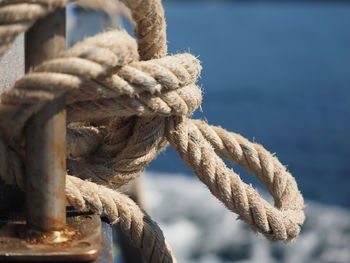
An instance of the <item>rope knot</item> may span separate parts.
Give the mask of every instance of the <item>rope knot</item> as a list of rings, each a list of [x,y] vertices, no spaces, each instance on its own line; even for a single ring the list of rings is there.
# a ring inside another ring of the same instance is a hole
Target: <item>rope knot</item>
[[[166,31],[164,12],[160,0],[122,0],[129,8],[136,24],[135,33],[138,43],[124,31],[110,31],[88,38],[65,51],[60,57],[46,61],[17,81],[12,89],[1,94],[0,111],[0,178],[8,184],[15,184],[23,189],[23,131],[28,119],[46,104],[60,96],[65,95],[68,120],[67,131],[68,169],[66,195],[70,204],[82,211],[91,211],[106,216],[113,223],[119,222],[124,232],[128,234],[135,245],[142,249],[145,259],[150,262],[176,262],[158,226],[127,197],[113,190],[122,186],[139,175],[152,160],[169,144],[176,150],[183,160],[209,189],[227,208],[235,213],[255,231],[260,232],[270,240],[290,241],[296,237],[304,220],[304,202],[295,180],[277,158],[258,144],[250,142],[242,136],[208,124],[202,121],[187,118],[200,106],[202,99],[201,89],[195,84],[202,69],[198,59],[189,53],[167,56]],[[27,29],[38,19],[46,15],[56,8],[64,6],[69,0],[36,1],[28,3],[24,0],[4,1],[0,8],[0,56],[4,53],[16,36]],[[233,170],[228,168],[219,156],[223,157],[240,166],[257,177],[274,198],[275,206],[266,202],[252,186],[245,184]]]

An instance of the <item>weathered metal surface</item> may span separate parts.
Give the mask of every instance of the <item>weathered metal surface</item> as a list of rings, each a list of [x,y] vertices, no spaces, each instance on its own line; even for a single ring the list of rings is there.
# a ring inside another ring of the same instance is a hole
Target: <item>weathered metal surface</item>
[[[24,215],[8,217],[0,219],[0,261],[42,262],[50,261],[51,262],[80,262],[93,261],[98,257],[101,244],[101,221],[98,215],[75,215],[67,217],[67,225],[64,230],[71,237],[64,242],[56,243],[43,243],[39,240],[29,239],[26,233],[27,230]]]
[[[45,231],[58,231],[63,229],[66,222],[65,199],[66,152],[66,121],[65,102],[63,97],[53,100],[28,121],[26,128],[26,177],[27,223],[30,228],[34,230]],[[59,52],[65,49],[65,8],[54,12],[45,18],[38,20],[30,30],[25,35],[25,62],[26,70],[44,61],[58,56]],[[53,242],[65,240],[59,232],[51,232]]]
[[[47,105],[30,120],[26,128],[27,139],[26,158],[26,193],[27,203],[26,205],[28,226],[33,229],[45,231],[55,231],[64,228],[66,218],[65,201],[65,186],[66,164],[66,157],[65,153],[66,147],[65,143],[66,135],[66,113],[64,109],[64,98],[59,98]]]

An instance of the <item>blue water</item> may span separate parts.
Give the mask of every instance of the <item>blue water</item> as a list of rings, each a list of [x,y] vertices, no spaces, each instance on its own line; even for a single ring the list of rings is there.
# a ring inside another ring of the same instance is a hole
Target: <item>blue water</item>
[[[188,51],[198,56],[204,66],[200,82],[204,89],[203,113],[199,112],[194,117],[206,118],[208,122],[239,133],[250,139],[262,144],[269,150],[276,153],[279,158],[295,176],[305,197],[322,202],[350,207],[350,50],[350,4],[280,4],[276,3],[246,4],[239,3],[207,4],[182,3],[169,3],[165,5],[168,27],[169,51],[173,53]],[[149,170],[192,174],[171,149],[163,153],[150,165]],[[255,181],[238,169],[245,181]]]

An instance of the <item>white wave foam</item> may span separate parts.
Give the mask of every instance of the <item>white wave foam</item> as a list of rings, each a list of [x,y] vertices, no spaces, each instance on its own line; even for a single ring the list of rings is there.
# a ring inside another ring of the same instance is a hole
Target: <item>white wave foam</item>
[[[275,263],[279,262],[292,263],[350,263],[350,211],[340,208],[307,201],[306,215],[307,219],[303,227],[300,237],[294,242],[290,244],[278,243],[271,243],[258,234],[253,233],[242,221],[235,220],[236,216],[224,208],[209,192],[204,185],[194,178],[182,175],[152,174],[147,173],[145,177],[146,202],[152,215],[163,229],[165,234],[180,262],[199,263],[215,263],[228,262],[251,263],[255,262],[264,263]]]

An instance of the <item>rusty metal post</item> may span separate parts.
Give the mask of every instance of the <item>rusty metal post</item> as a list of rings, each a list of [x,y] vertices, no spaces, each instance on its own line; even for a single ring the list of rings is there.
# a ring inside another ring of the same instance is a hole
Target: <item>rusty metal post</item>
[[[66,223],[65,190],[66,160],[66,121],[65,102],[63,96],[47,104],[43,109],[30,119],[26,129],[26,189],[27,225],[30,229],[53,233],[63,229]],[[64,50],[66,45],[65,34],[65,22],[66,20],[65,9],[59,9],[48,16],[38,21],[25,35],[25,63],[26,71],[44,61],[58,56],[58,53]],[[52,241],[60,241],[58,237]]]
[[[66,118],[64,97],[60,97],[52,101],[32,117],[26,124],[26,212],[27,221],[21,210],[14,214],[0,215],[0,261],[45,262],[51,261],[62,262],[90,262],[96,260],[96,262],[112,262],[111,249],[101,250],[102,235],[101,228],[101,221],[99,216],[85,213],[66,212],[65,187],[66,163]],[[54,12],[45,18],[39,19],[25,35],[25,65],[26,71],[44,61],[58,56],[65,48],[66,43],[65,36],[65,8]],[[0,64],[6,64],[5,72],[12,70],[16,66],[13,60],[15,56],[10,54],[7,62],[0,59]],[[103,246],[106,247],[107,241],[103,239]],[[21,42],[21,51],[24,46]],[[8,79],[13,82],[15,78]],[[106,228],[105,232],[112,230]],[[5,77],[5,83],[9,82]],[[13,86],[10,82],[8,86]]]

